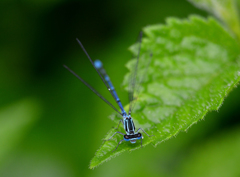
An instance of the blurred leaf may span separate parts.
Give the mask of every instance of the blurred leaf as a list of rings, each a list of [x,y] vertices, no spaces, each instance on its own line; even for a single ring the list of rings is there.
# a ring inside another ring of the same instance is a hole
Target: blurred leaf
[[[39,112],[36,101],[30,100],[22,100],[24,101],[19,102],[7,107],[0,110],[0,156],[1,162],[7,153],[9,153],[12,148],[22,139],[29,127],[33,126]]]
[[[156,145],[176,135],[181,131],[185,131],[192,125],[204,117],[208,111],[214,110],[218,110],[222,103],[224,98],[240,80],[240,70],[239,45],[212,17],[207,20],[193,15],[189,20],[181,20],[174,18],[169,18],[166,25],[155,25],[147,27],[143,30],[148,37],[143,38],[139,67],[139,73],[144,73],[147,64],[149,60],[149,51],[152,51],[153,55],[151,64],[146,73],[143,81],[141,91],[132,116],[137,130],[140,127],[147,131],[148,134],[156,136],[150,137],[144,135],[143,147],[150,143]],[[124,138],[118,134],[110,141],[104,142],[100,149],[96,153],[90,164],[91,169],[127,150],[131,151],[142,147],[140,142],[133,144],[127,142],[122,142],[116,151],[112,152],[116,147],[119,141]],[[135,60],[131,60],[127,65],[131,73]],[[116,130],[112,129],[108,134],[106,138],[107,140]],[[115,115],[111,118],[118,123],[120,118]],[[124,81],[126,87],[129,74],[127,74]],[[136,52],[133,46],[132,53]],[[123,127],[119,131],[124,132]]]
[[[191,2],[196,6],[209,12],[213,14],[225,23],[232,31],[237,37],[240,42],[240,27],[239,14],[237,6],[237,2],[238,4],[239,0],[188,0]]]
[[[182,176],[187,177],[193,176],[192,173],[196,177],[208,176],[215,177],[227,177],[225,176],[234,177],[240,175],[240,170],[239,166],[240,162],[240,155],[239,151],[240,147],[240,131],[239,126],[233,130],[226,132],[220,134],[213,138],[209,139],[207,143],[203,144],[198,144],[198,146],[193,148],[193,149],[188,156],[179,167],[180,171],[177,176]]]

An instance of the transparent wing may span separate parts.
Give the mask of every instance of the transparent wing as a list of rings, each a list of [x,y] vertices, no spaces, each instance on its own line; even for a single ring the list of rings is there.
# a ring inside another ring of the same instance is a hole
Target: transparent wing
[[[93,61],[87,52],[83,45],[77,37],[76,39],[77,41],[84,52],[88,58],[94,68],[97,72],[99,76],[109,91],[109,88],[110,90],[109,86],[102,76],[99,71],[95,66]]]
[[[139,59],[141,47],[142,33],[143,32],[140,32],[138,40],[136,46],[137,46],[137,50],[136,63],[133,70],[131,76],[130,74],[129,83],[128,91],[129,99],[129,104],[130,102],[129,109],[129,115],[131,114],[132,110],[133,103],[134,99],[134,92],[136,84],[137,74]]]
[[[144,78],[144,76],[146,76],[148,69],[152,59],[152,53],[150,53],[149,58],[149,60],[146,66],[144,71],[141,76],[139,76],[138,80],[137,78],[134,94],[137,95],[138,95],[140,90],[141,83],[143,82]],[[132,105],[131,111],[132,110],[134,110],[134,107],[136,103],[137,99],[138,98],[133,98]]]
[[[149,54],[149,60],[145,66],[143,73],[141,73],[141,77],[138,73],[139,62],[140,56],[141,47],[142,37],[142,32],[140,32],[138,40],[135,46],[137,51],[136,54],[137,55],[132,57],[137,59],[134,67],[129,78],[128,95],[129,93],[129,114],[131,114],[132,110],[133,110],[137,99],[136,100],[134,96],[139,94],[140,88],[141,83],[142,83],[147,72],[152,59],[152,53]]]
[[[76,77],[84,84],[91,90],[100,98],[111,107],[117,112],[121,115],[122,115],[110,102],[106,99],[89,84],[85,81],[73,71],[65,65],[62,65]]]
[[[101,68],[97,68],[91,58],[82,44],[78,38],[76,38],[77,41],[84,52],[88,58],[94,68],[97,72],[99,76],[107,88],[110,92],[116,102],[120,108],[122,112],[121,114],[122,116],[125,112],[123,108],[122,104],[121,104],[119,99],[110,80],[108,81],[104,75],[105,75],[102,71],[101,73]],[[81,81],[83,82],[82,79]],[[110,106],[109,102],[108,103]],[[111,106],[112,108],[112,103]],[[107,78],[109,78],[108,76]]]

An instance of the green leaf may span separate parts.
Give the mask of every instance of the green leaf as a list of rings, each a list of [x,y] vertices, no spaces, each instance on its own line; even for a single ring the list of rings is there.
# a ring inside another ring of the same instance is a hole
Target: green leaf
[[[239,2],[239,0],[188,0],[191,2],[197,7],[198,7],[207,11],[210,13],[214,14],[215,16],[224,22],[231,31],[235,34],[239,41],[240,41],[240,23],[239,14],[238,10],[237,5]]]
[[[9,106],[0,110],[0,145],[1,143],[0,150],[0,162],[2,162],[5,157],[12,149],[23,138],[29,128],[29,127],[33,126],[38,117],[39,111],[38,104],[33,100],[28,99],[30,100],[24,100]]]
[[[187,20],[181,20],[174,18],[169,18],[166,25],[155,25],[144,28],[144,32],[146,36],[142,41],[142,46],[139,64],[139,73],[145,73],[145,69],[150,57],[149,52],[153,54],[151,63],[144,77],[134,111],[132,114],[136,128],[142,127],[148,134],[156,136],[150,137],[144,135],[143,146],[150,144],[156,145],[176,135],[181,131],[185,131],[192,125],[204,117],[206,113],[212,110],[218,110],[222,103],[224,98],[236,85],[240,79],[240,60],[239,56],[240,52],[238,44],[224,29],[214,18],[204,19],[196,16],[192,16]],[[122,142],[116,151],[112,152],[123,137],[122,135],[117,134],[112,140],[105,142],[96,153],[90,164],[91,169],[125,151],[131,151],[142,147],[140,141],[134,144],[127,142]],[[131,60],[127,65],[131,73],[135,60]],[[110,117],[118,124],[120,118],[115,114]],[[108,139],[116,130],[112,128],[105,138]],[[126,87],[129,75],[128,73],[123,81]],[[136,52],[134,47],[131,47],[132,53]],[[122,125],[119,131],[124,132]]]

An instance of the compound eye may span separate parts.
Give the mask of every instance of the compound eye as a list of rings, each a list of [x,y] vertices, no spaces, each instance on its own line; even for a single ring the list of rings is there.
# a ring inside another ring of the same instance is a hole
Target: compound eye
[[[129,136],[125,135],[124,134],[125,139],[129,139]]]
[[[137,133],[139,134],[136,136],[141,137],[141,133]]]

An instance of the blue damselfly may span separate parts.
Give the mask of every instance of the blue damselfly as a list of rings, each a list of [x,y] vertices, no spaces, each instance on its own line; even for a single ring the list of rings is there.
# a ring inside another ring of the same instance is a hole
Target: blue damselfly
[[[118,146],[114,149],[116,150],[121,142],[124,141],[129,141],[132,143],[136,143],[137,140],[141,140],[141,148],[142,146],[142,141],[143,137],[141,133],[139,132],[140,130],[150,137],[142,128],[135,129],[135,127],[131,114],[133,108],[134,96],[134,92],[136,88],[136,77],[138,68],[139,58],[141,46],[142,32],[141,32],[139,36],[139,40],[138,42],[139,44],[137,56],[137,60],[131,76],[130,79],[128,93],[129,91],[129,102],[130,102],[128,114],[126,113],[120,100],[110,79],[105,70],[101,61],[99,60],[93,61],[85,49],[81,42],[77,39],[77,41],[88,58],[94,68],[107,88],[110,92],[120,109],[122,111],[120,111],[116,108],[106,99],[98,92],[91,86],[73,71],[70,69],[65,65],[63,66],[67,69],[91,90],[99,97],[110,106],[117,112],[122,116],[122,118],[119,122],[117,128],[117,130],[121,122],[126,132],[126,134],[123,133],[118,131],[113,134],[108,140],[112,139],[112,137],[118,133],[119,134],[123,135],[123,139],[119,141]]]

